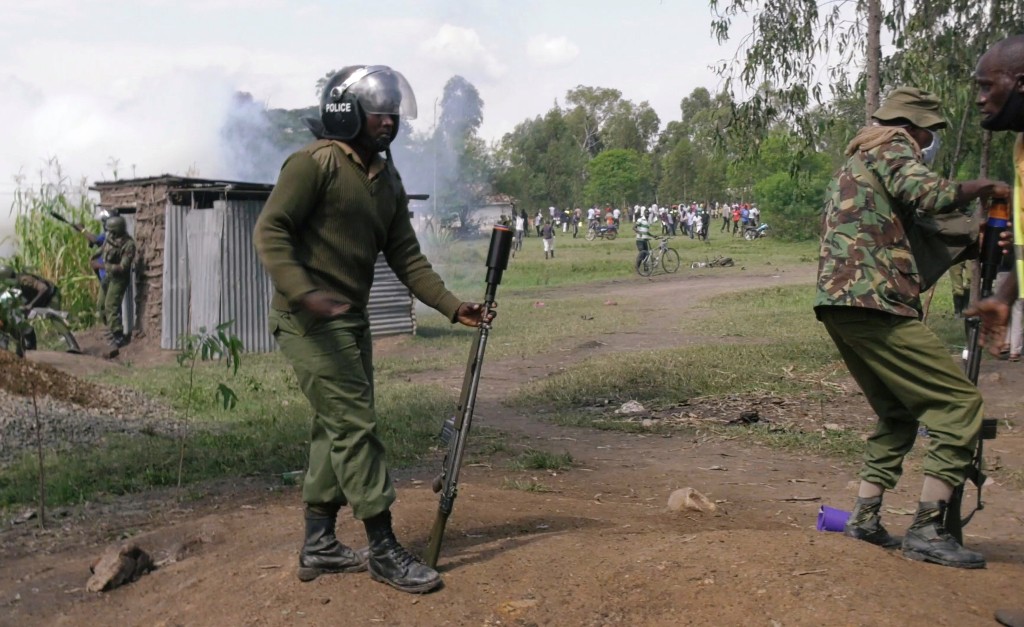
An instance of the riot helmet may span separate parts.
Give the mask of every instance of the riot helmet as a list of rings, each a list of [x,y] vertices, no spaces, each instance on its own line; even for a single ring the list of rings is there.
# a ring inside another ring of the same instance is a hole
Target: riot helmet
[[[14,270],[11,266],[7,265],[0,265],[0,280],[5,280],[9,281],[14,279],[16,274]]]
[[[116,212],[104,207],[100,207],[98,212],[96,214],[96,218],[103,223],[108,219],[114,215],[117,215]]]
[[[416,100],[410,85],[402,74],[384,65],[357,66],[346,66],[333,75],[324,86],[319,105],[320,119],[304,118],[305,122],[316,137],[323,139],[352,140],[360,134],[367,113],[395,116],[395,137],[398,131],[398,123],[401,118],[415,119],[417,112]]]
[[[106,220],[104,227],[106,231],[112,235],[123,235],[127,234],[127,225],[125,220],[126,219],[118,215],[114,215]]]

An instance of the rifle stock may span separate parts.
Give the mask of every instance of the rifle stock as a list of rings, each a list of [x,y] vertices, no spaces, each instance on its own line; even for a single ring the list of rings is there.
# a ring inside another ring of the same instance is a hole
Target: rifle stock
[[[963,527],[968,524],[976,512],[984,509],[982,491],[987,477],[984,472],[984,440],[996,438],[997,420],[983,418],[974,453],[964,483],[955,487],[948,503],[943,523],[945,528],[959,543],[963,545]],[[989,208],[987,220],[982,226],[980,265],[981,277],[979,298],[986,298],[992,295],[994,282],[1002,254],[998,245],[1001,234],[1007,228],[1010,213],[1006,199],[994,198]],[[983,349],[980,345],[981,319],[976,316],[970,316],[965,321],[967,336],[967,354],[964,365],[965,376],[976,385],[978,380]],[[974,483],[977,489],[977,499],[974,509],[964,517],[962,511],[966,481]]]
[[[507,265],[512,243],[512,232],[507,226],[498,225],[493,228],[487,262],[487,284],[484,302],[483,322],[479,328],[468,358],[456,415],[444,422],[440,438],[447,449],[440,474],[434,481],[432,486],[435,493],[439,493],[439,505],[423,560],[432,568],[436,567],[447,522],[453,510],[456,497],[459,474],[474,412],[483,360],[491,325],[486,320],[494,306],[497,287]]]

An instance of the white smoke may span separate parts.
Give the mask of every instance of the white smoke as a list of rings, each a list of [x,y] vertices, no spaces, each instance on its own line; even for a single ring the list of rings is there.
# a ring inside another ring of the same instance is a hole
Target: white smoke
[[[0,154],[0,241],[13,233],[13,217],[9,210],[14,197],[15,177],[21,174],[29,185],[39,180],[48,160],[56,158],[70,181],[76,182],[84,178],[88,183],[167,174],[238,180],[258,175],[265,182],[272,182],[283,156],[261,141],[247,141],[244,150],[238,150],[238,128],[258,133],[265,128],[261,104],[237,96],[239,90],[229,75],[219,70],[191,70],[167,73],[118,83],[116,90],[100,84],[94,89],[59,92],[60,86],[48,85],[49,90],[12,76],[0,76],[0,134],[4,139]],[[0,244],[0,256],[11,253],[11,243]]]

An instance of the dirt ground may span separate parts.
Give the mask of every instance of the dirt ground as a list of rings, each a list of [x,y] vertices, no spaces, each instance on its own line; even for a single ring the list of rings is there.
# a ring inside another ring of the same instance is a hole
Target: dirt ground
[[[814,529],[820,504],[849,509],[855,495],[855,465],[748,445],[741,438],[675,434],[606,432],[555,426],[499,401],[510,383],[526,383],[583,358],[622,351],[725,340],[710,323],[705,337],[679,336],[672,321],[701,299],[726,291],[813,280],[813,267],[785,271],[768,268],[699,278],[688,273],[606,284],[608,298],[641,292],[652,323],[636,331],[591,337],[581,328],[574,345],[530,358],[486,362],[475,422],[506,432],[511,446],[570,452],[577,465],[567,472],[514,472],[501,462],[466,466],[439,562],[446,587],[426,596],[407,595],[370,580],[366,574],[325,576],[304,585],[294,575],[301,535],[301,506],[298,488],[255,479],[205,485],[197,497],[181,503],[170,493],[155,493],[66,511],[44,532],[29,523],[0,526],[0,625],[768,625],[993,625],[994,608],[1024,604],[1024,500],[1020,490],[998,480],[986,488],[986,507],[967,528],[967,544],[988,556],[986,570],[964,571],[908,561],[896,553]],[[1024,364],[985,361],[981,385],[989,416],[1001,418],[999,437],[987,447],[990,462],[1005,470],[1024,468],[1024,423],[1020,419]],[[825,409],[799,398],[735,398],[717,408],[729,414],[755,409],[762,415],[819,428],[870,424],[871,414],[864,399],[848,381],[843,404]],[[111,542],[130,537],[159,559],[177,558],[132,584],[102,595],[84,591],[89,565]],[[394,509],[398,536],[417,551],[424,547],[438,502],[429,487],[437,464],[397,473],[399,499]],[[899,489],[887,497],[885,520],[891,531],[900,532],[909,524],[920,484],[920,469],[912,463]],[[665,504],[671,491],[692,486],[718,503],[717,513],[670,512]],[[338,527],[341,540],[360,546],[362,527],[347,517]],[[528,492],[504,487],[508,477],[542,482],[551,492]],[[461,371],[424,373],[420,378],[461,385]],[[74,369],[89,357],[42,357],[49,365]],[[379,341],[377,353],[410,350],[400,338]],[[679,415],[699,419],[706,406],[680,408]]]

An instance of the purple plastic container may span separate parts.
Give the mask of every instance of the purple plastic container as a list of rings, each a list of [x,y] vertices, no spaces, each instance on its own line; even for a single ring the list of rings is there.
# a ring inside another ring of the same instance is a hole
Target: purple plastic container
[[[819,531],[842,532],[846,522],[850,516],[850,512],[845,511],[822,505],[819,509],[816,528]]]

